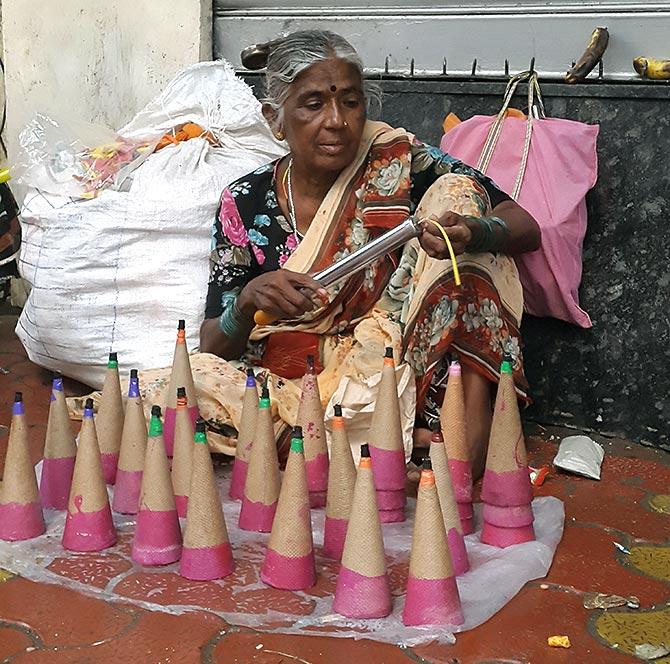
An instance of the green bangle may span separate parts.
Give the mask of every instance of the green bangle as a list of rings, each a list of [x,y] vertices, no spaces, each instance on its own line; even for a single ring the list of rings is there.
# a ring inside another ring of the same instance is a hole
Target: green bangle
[[[470,253],[475,253],[494,252],[498,251],[509,234],[509,229],[505,221],[496,216],[485,216],[481,217],[469,216],[464,217],[475,224],[475,229],[470,242],[466,247],[466,251]]]
[[[219,326],[222,332],[229,338],[233,338],[240,333],[244,326],[245,320],[237,305],[237,296],[228,299],[224,306],[223,311],[219,318]]]

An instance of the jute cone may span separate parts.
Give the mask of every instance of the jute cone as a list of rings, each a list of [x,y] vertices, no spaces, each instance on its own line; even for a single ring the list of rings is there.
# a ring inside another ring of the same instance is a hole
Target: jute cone
[[[361,457],[355,485],[353,501],[335,593],[333,607],[334,611],[347,617],[356,618],[380,618],[390,614],[392,607],[390,588],[387,574],[382,533],[376,502],[374,483],[368,446],[364,444],[361,448]]]
[[[399,403],[392,348],[388,347],[386,351],[383,368],[369,434],[369,440],[375,486],[378,491],[402,491],[404,496],[406,481],[406,468]]]
[[[182,549],[182,541],[179,521],[175,505],[168,460],[165,452],[159,406],[153,406],[148,438],[145,462],[142,480],[139,509],[132,547],[132,560],[143,565],[164,565],[177,561],[180,557]]]
[[[464,621],[455,575],[453,571],[434,475],[431,469],[431,463],[428,458],[424,463],[417,495],[417,506],[413,534],[405,605],[403,611],[403,621],[405,625],[419,625],[438,624],[461,625]]]
[[[261,579],[267,584],[276,588],[288,590],[301,590],[311,587],[316,581],[316,570],[312,536],[311,516],[301,427],[297,426],[293,430],[293,434],[273,525],[261,572]]]
[[[171,373],[164,416],[164,438],[167,455],[172,458],[173,454],[176,410],[176,389],[182,386],[186,389],[188,412],[194,426],[199,414],[197,400],[186,341],[185,330],[185,321],[181,318],[178,322],[177,336],[175,346]]]
[[[453,486],[442,434],[438,426],[433,432],[429,452],[445,530],[454,572],[458,577],[469,570],[469,562],[463,537],[461,521],[457,505],[455,500]]]
[[[179,517],[186,517],[191,479],[191,472],[194,442],[194,431],[187,407],[185,388],[178,388],[174,440],[174,453],[171,474],[176,506]]]
[[[529,504],[533,499],[532,487],[528,471],[524,438],[513,379],[511,363],[503,360],[493,417],[488,451],[481,495],[483,502],[503,507]]]
[[[138,371],[132,368],[130,375],[128,397],[126,404],[123,432],[112,505],[113,511],[125,514],[136,514],[139,509],[139,502],[143,469],[146,454],[147,438],[147,429],[142,400],[139,389]]]
[[[70,421],[64,394],[62,378],[59,374],[53,377],[50,406],[47,426],[39,494],[42,507],[60,510],[66,509],[68,501],[76,454],[76,444]]]
[[[395,523],[404,522],[406,518],[405,508],[394,510],[379,510],[379,518],[381,523]]]
[[[341,406],[335,405],[335,416],[332,422],[331,448],[324,533],[323,554],[336,560],[341,559],[352,502],[356,476],[356,469],[347,435]]]
[[[258,391],[253,371],[250,367],[247,371],[247,377],[236,449],[236,454],[233,468],[229,495],[232,499],[239,500],[243,498],[247,472],[258,408]]]
[[[45,525],[38,497],[38,488],[34,468],[30,458],[24,405],[21,392],[16,392],[14,402],[4,469],[3,482],[0,488],[0,539],[14,541],[30,539],[45,533]]]
[[[66,549],[81,552],[102,550],[115,544],[117,537],[113,522],[104,478],[93,413],[93,399],[86,399],[68,505],[65,525],[62,538],[62,544]]]
[[[324,507],[326,503],[329,465],[328,452],[324,426],[324,414],[312,355],[307,357],[307,370],[302,383],[302,390],[297,417],[297,425],[301,426],[304,436],[305,461],[311,508]]]
[[[450,468],[456,501],[460,503],[472,503],[472,475],[467,437],[464,391],[463,387],[460,364],[455,361],[450,364],[446,391],[440,414],[440,421]]]
[[[473,506],[471,502],[465,503],[457,503],[463,535],[467,535],[474,532],[474,513]],[[452,483],[453,481],[453,473],[452,475]]]
[[[279,468],[273,426],[269,393],[265,385],[260,399],[244,492],[238,525],[241,529],[262,532],[271,532],[272,524],[275,514],[280,487]]]
[[[482,527],[481,540],[483,543],[502,548],[535,540],[535,536],[534,529],[532,524],[518,527],[503,527],[494,525],[484,520]]]
[[[186,578],[194,580],[210,580],[224,577],[233,572],[234,563],[221,503],[219,498],[213,466],[207,442],[204,419],[197,419],[192,458],[192,468],[184,543],[180,564],[180,574]]]
[[[101,395],[101,399],[96,420],[96,428],[104,477],[107,484],[115,484],[116,474],[124,421],[124,411],[119,378],[117,354],[110,351],[105,379]]]

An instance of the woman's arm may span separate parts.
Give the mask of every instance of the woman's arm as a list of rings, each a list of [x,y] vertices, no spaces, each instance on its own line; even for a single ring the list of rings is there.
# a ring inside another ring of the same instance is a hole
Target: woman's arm
[[[467,251],[471,253],[496,252],[512,255],[537,250],[541,243],[541,232],[537,223],[531,215],[512,200],[505,200],[497,205],[489,216],[479,217],[464,216],[449,211],[436,220],[445,230],[457,255]],[[434,258],[445,259],[449,257],[449,253],[441,233],[432,223],[426,223],[420,242],[425,251]]]
[[[417,141],[412,146],[412,199],[416,205],[430,185],[440,176],[449,173],[466,175],[477,180],[486,191],[493,207],[490,215],[482,217],[469,217],[450,212],[443,215],[438,221],[446,231],[456,254],[465,252],[478,253],[490,251],[513,255],[539,249],[541,241],[540,228],[532,216],[498,188],[492,180],[480,172],[436,148]],[[441,233],[433,224],[427,223],[419,242],[431,257],[443,259],[448,258],[449,254]]]
[[[279,319],[288,319],[297,318],[315,307],[314,300],[327,297],[327,293],[322,286],[308,275],[281,269],[265,273],[249,281],[241,290],[238,295],[233,294],[227,299],[222,312],[218,317],[205,319],[200,329],[200,351],[216,354],[226,360],[237,359],[244,354],[249,336],[255,324],[253,318],[256,311],[261,310]]]

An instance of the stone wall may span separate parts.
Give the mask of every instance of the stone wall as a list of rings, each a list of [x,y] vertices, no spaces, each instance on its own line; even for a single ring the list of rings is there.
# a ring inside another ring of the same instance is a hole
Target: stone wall
[[[641,443],[670,449],[670,244],[668,237],[670,202],[670,83],[594,83],[571,86],[555,83],[542,85],[548,117],[561,117],[601,125],[598,142],[599,180],[588,197],[589,223],[584,245],[584,269],[580,295],[582,307],[590,314],[594,328],[586,330],[555,320],[526,317],[522,326],[527,374],[534,402],[525,415],[540,422],[590,429],[603,434],[623,435]],[[494,114],[500,106],[505,83],[473,80],[380,80],[384,94],[381,118],[395,126],[404,126],[425,141],[439,146],[442,118],[451,111],[463,119],[479,114]],[[258,77],[249,77],[258,89]]]

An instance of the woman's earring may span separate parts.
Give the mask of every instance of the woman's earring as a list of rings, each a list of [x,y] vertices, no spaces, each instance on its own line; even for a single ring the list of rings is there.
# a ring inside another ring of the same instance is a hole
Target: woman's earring
[[[284,132],[279,131],[274,133],[275,138],[279,141],[283,141],[285,137],[283,133]]]

